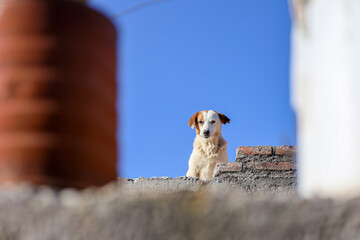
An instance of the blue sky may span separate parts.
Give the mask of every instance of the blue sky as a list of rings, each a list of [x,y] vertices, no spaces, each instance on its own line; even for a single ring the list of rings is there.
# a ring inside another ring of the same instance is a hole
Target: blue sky
[[[120,149],[119,175],[130,178],[160,176],[176,177],[185,175],[195,133],[186,123],[195,112],[212,109],[224,114],[231,119],[231,123],[223,126],[223,136],[228,142],[229,161],[234,161],[236,148],[240,146],[263,145],[296,145],[295,118],[289,102],[289,74],[290,22],[287,0],[250,0],[169,0],[134,12],[114,20],[119,36],[118,43],[119,119],[120,127],[118,132]],[[126,0],[91,0],[89,4],[109,17],[144,1]]]

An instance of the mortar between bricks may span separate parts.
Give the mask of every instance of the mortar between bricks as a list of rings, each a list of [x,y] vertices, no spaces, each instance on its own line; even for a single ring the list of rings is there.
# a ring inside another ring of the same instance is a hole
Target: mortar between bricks
[[[235,162],[225,163],[219,163],[215,166],[214,173],[214,177],[220,181],[226,180],[240,185],[248,191],[252,192],[260,189],[265,190],[265,189],[294,188],[296,184],[296,174],[295,155],[296,147],[290,146],[256,146],[252,147],[248,146],[246,147],[242,146],[237,149],[237,154]]]

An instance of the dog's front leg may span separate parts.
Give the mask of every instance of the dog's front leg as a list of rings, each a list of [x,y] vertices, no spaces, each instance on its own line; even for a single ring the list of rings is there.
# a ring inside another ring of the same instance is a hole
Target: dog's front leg
[[[197,173],[196,168],[196,164],[194,160],[194,155],[193,153],[190,157],[189,164],[188,163],[189,167],[189,168],[186,174],[187,177],[199,177],[199,173]]]
[[[196,172],[192,169],[189,168],[186,174],[187,177],[196,177]]]
[[[198,177],[198,173],[197,175],[196,170],[195,166],[193,166],[193,165],[189,160],[189,168],[186,174],[187,177]]]

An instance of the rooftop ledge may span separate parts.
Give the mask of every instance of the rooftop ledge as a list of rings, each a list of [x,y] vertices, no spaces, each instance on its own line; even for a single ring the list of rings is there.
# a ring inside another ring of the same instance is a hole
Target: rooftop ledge
[[[175,178],[163,177],[130,179],[122,178],[117,182],[98,188],[91,188],[80,191],[71,189],[57,190],[47,187],[38,187],[27,185],[0,188],[0,239],[129,239],[133,240],[154,239],[205,239],[209,240],[228,239],[258,240],[263,239],[309,239],[358,239],[360,235],[360,198],[344,200],[318,199],[301,199],[294,190],[296,173],[294,159],[295,148],[290,146],[275,147],[265,146],[239,147],[235,162],[218,165],[214,179],[210,181],[202,181],[196,178],[182,177]]]

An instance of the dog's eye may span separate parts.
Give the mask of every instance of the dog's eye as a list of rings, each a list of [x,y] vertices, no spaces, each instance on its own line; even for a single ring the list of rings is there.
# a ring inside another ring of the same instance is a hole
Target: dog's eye
[[[211,121],[211,124],[213,124],[217,121],[212,120],[214,121]]]
[[[203,124],[203,121],[199,121],[200,124]]]

